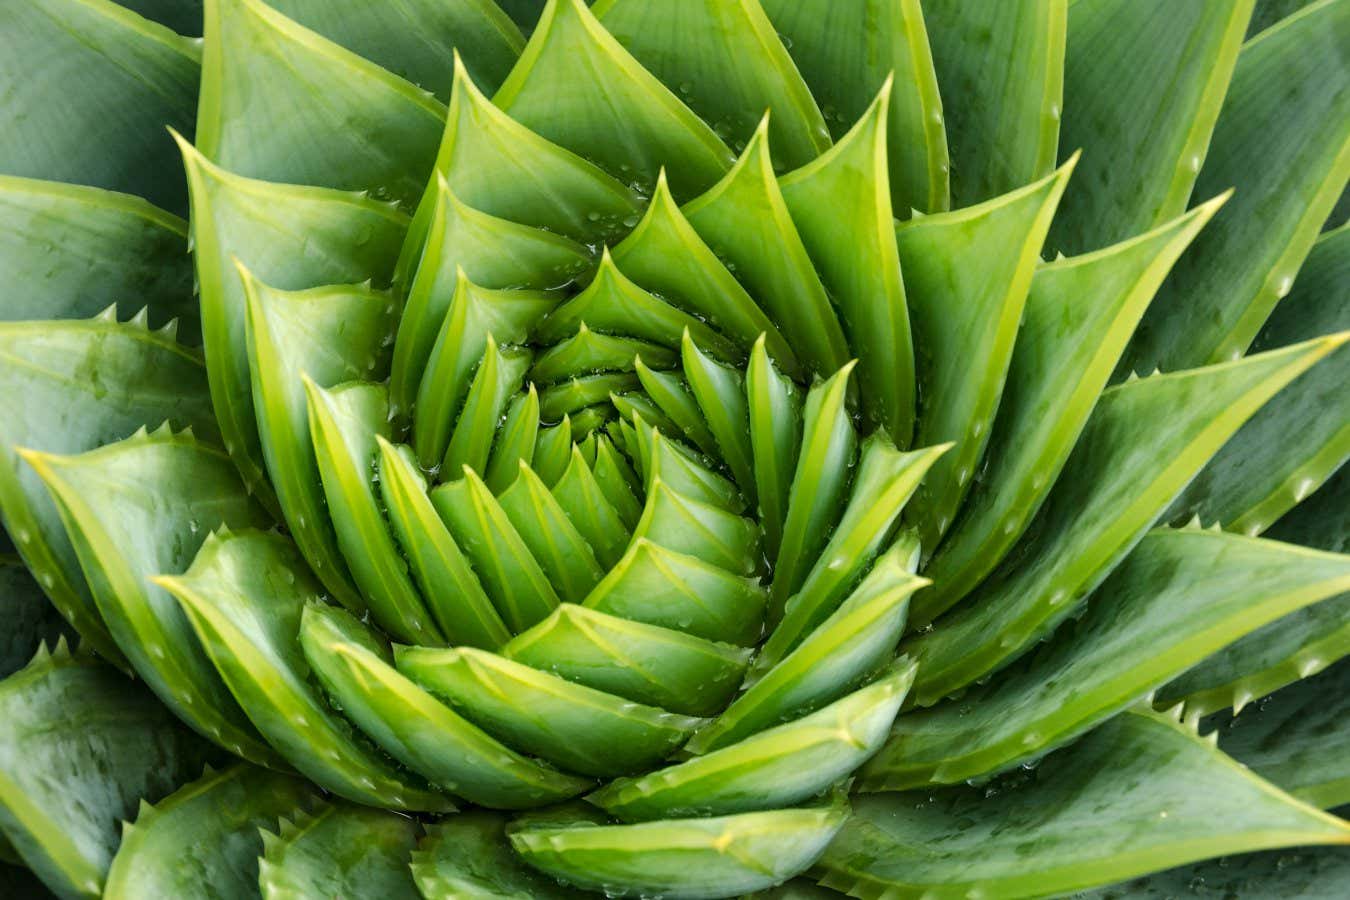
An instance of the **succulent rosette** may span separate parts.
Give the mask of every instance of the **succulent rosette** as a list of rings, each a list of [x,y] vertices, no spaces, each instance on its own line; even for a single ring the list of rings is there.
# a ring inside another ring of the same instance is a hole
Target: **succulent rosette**
[[[1021,898],[1111,887],[1103,896],[1334,897],[1350,878],[1350,825],[1329,811],[1350,802],[1350,408],[1350,237],[1339,201],[1350,173],[1350,1],[978,0],[203,0],[0,0],[0,508],[8,541],[0,713],[0,853],[11,892],[118,898],[830,897]]]

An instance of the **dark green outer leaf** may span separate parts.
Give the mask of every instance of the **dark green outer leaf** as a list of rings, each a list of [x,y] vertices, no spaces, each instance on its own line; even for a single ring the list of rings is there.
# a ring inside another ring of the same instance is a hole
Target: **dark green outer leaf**
[[[183,787],[154,807],[143,805],[134,825],[127,825],[109,873],[103,897],[107,900],[139,900],[146,897],[170,897],[183,900],[249,900],[257,896],[258,857],[264,846],[258,829],[276,827],[279,819],[312,803],[318,798],[311,784],[301,779],[241,763]]]
[[[948,151],[936,76],[919,0],[870,0],[842,3],[835,0],[761,0],[816,98],[832,135],[837,139],[862,115],[883,82],[894,71],[895,81],[887,127],[892,205],[899,218],[906,218],[912,210],[929,213],[950,208]],[[860,37],[866,42],[863,50],[856,43]]]
[[[924,0],[922,5],[938,83],[944,95],[948,143],[950,148],[952,206],[959,209],[1013,190],[1038,179],[1052,170],[1057,153],[1063,87],[1067,0],[1030,0],[1026,2],[969,4],[960,0]]]
[[[921,627],[952,606],[992,571],[1021,534],[1054,484],[1135,326],[1169,268],[1223,201],[1221,197],[1147,234],[1098,252],[1041,266],[1034,274],[984,461],[951,529],[924,567],[935,585],[915,598],[911,621]]]
[[[1077,900],[1172,900],[1185,895],[1203,900],[1231,900],[1244,897],[1277,897],[1281,900],[1335,900],[1350,880],[1350,849],[1340,846],[1326,847],[1305,847],[1294,850],[1268,851],[1221,858],[1170,870],[1098,890],[1074,895]]]
[[[0,496],[6,528],[31,571],[62,614],[104,658],[126,665],[99,615],[56,506],[36,472],[14,455],[13,446],[54,453],[79,453],[126,437],[139,427],[154,427],[167,420],[177,427],[190,426],[203,438],[215,435],[215,423],[205,385],[205,372],[198,357],[176,344],[170,333],[148,331],[141,320],[119,325],[110,314],[93,320],[0,324]]]
[[[446,63],[458,50],[471,74],[484,90],[495,90],[508,73],[525,43],[518,30],[494,0],[462,0],[453,4],[435,0],[403,0],[397,4],[331,3],[326,0],[273,0],[269,5],[300,23],[446,100],[450,92],[454,70]]]
[[[1341,348],[1289,385],[1235,435],[1177,499],[1166,516],[1174,522],[1198,515],[1205,524],[1216,521],[1229,530],[1257,534],[1301,501],[1350,457],[1350,349]],[[1350,223],[1324,234],[1315,244],[1290,295],[1280,302],[1253,344],[1254,353],[1322,335],[1350,329]]]
[[[1211,3],[1176,3],[1165,0],[1076,0],[1068,8],[1061,145],[1064,155],[1081,148],[1084,154],[1050,233],[1049,248],[1072,256],[1127,240],[1181,214],[1186,208],[1238,56],[1254,0],[1228,0]]]
[[[384,900],[416,900],[418,895],[408,864],[422,827],[415,820],[395,813],[340,803],[325,806],[314,815],[301,814],[281,823],[277,836],[263,833],[264,854],[259,863],[258,885],[264,900],[309,900],[320,897],[369,897]]]
[[[0,105],[0,116],[7,124],[0,136],[0,173],[83,184],[144,196],[161,208],[180,214],[186,202],[185,187],[165,125],[190,136],[195,121],[200,51],[194,43],[107,0],[47,0],[41,3],[7,3],[0,13],[0,83],[9,86]]]
[[[902,790],[934,783],[951,784],[1001,771],[1021,760],[1032,759],[1077,737],[1216,649],[1292,611],[1350,589],[1350,556],[1314,551],[1292,545],[1209,531],[1150,531],[1087,602],[1085,615],[1017,666],[998,674],[989,684],[929,710],[915,711],[898,719],[887,746],[863,770],[868,788]]]
[[[962,787],[929,794],[866,795],[855,802],[854,814],[817,867],[824,884],[864,897],[965,898],[973,891],[1002,898],[1043,897],[1116,881],[1153,870],[1225,853],[1303,844],[1350,844],[1350,826],[1297,801],[1267,784],[1172,720],[1149,712],[1126,712],[1035,769],[982,789]],[[1132,823],[1128,832],[1121,832],[1120,822]]]
[[[70,654],[62,643],[52,655],[43,650],[28,667],[0,683],[0,706],[6,726],[0,733],[0,826],[25,860],[62,898],[98,897],[119,839],[119,821],[133,817],[139,800],[156,801],[196,774],[214,753],[210,745],[182,726],[149,692],[91,656]]]
[[[413,205],[421,195],[432,166],[446,109],[426,92],[283,15],[260,0],[210,0],[205,5],[205,35],[196,142],[203,155],[232,173],[271,181],[367,191]]]
[[[1310,675],[1350,653],[1350,592],[1341,596],[1285,616],[1204,660],[1159,691],[1159,703],[1171,703],[1184,698],[1189,714],[1200,715],[1227,707],[1241,707],[1253,700]],[[1267,537],[1341,553],[1350,552],[1350,467],[1343,466],[1326,485],[1286,515],[1266,533]]]
[[[1343,660],[1321,673],[1301,680],[1261,700],[1236,715],[1219,717],[1218,734],[1220,748],[1261,776],[1308,803],[1327,810],[1350,803],[1350,754],[1344,752],[1350,739],[1350,664]]]
[[[194,344],[199,340],[200,328],[192,290],[192,265],[186,253],[187,223],[138,197],[57,182],[0,176],[0,218],[7,224],[0,236],[0,277],[6,286],[0,305],[0,320],[89,318],[117,302],[119,317],[126,319],[148,306],[153,327],[160,327],[172,318],[179,318],[181,335]]]
[[[1132,381],[1104,393],[1052,492],[1019,546],[963,606],[929,632],[914,637],[907,646],[921,662],[915,691],[917,704],[928,705],[1012,661],[1042,638],[1097,586],[1153,523],[1189,479],[1247,419],[1285,385],[1350,338],[1341,334],[1246,358],[1241,361]]]
[[[1215,129],[1207,161],[1195,186],[1196,195],[1207,198],[1236,185],[1236,195],[1181,261],[1150,308],[1118,371],[1146,372],[1158,365],[1168,370],[1236,358],[1246,350],[1279,300],[1288,294],[1301,265],[1350,176],[1350,66],[1344,52],[1350,41],[1350,6],[1335,0],[1322,0],[1245,44]]]
[[[54,606],[43,593],[39,585],[17,556],[0,553],[0,611],[0,619],[7,623],[5,631],[0,640],[0,680],[25,666],[42,645],[54,646],[59,638],[75,639],[73,633]]]

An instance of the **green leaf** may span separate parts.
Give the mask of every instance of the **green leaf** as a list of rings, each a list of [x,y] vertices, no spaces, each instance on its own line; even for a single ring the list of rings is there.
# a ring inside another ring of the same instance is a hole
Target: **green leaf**
[[[584,605],[595,610],[635,621],[679,630],[695,636],[747,646],[757,643],[761,632],[766,596],[757,579],[742,577],[695,557],[662,547],[645,538],[637,538],[586,599]]]
[[[770,561],[777,561],[791,498],[801,440],[802,401],[798,387],[773,367],[762,344],[757,342],[752,352],[745,379],[749,418],[749,429],[760,523],[765,535],[766,552]]]
[[[484,90],[493,90],[502,82],[525,44],[517,28],[492,0],[467,0],[448,5],[437,0],[413,0],[385,8],[363,4],[332,5],[323,0],[275,0],[269,5],[300,23],[444,99],[450,92],[453,71],[446,64],[457,48],[464,55],[467,68]]]
[[[566,886],[526,866],[512,849],[505,835],[506,817],[491,812],[473,811],[451,817],[428,827],[426,836],[412,856],[411,870],[419,891],[426,900],[504,900],[508,898],[530,898],[540,900],[585,900],[593,895]]]
[[[855,800],[853,815],[823,857],[817,871],[826,886],[855,893],[901,897],[963,898],[971,891],[1006,898],[1061,894],[1216,855],[1300,844],[1350,842],[1350,827],[1283,794],[1169,719],[1148,712],[1126,712],[1029,772],[983,789],[963,787],[930,793],[865,796]]]
[[[951,445],[940,445],[906,453],[897,450],[882,433],[865,441],[847,503],[837,524],[828,533],[828,540],[796,592],[786,602],[785,613],[756,660],[755,670],[762,672],[778,662],[835,612],[865,571],[881,553],[896,521],[926,474]],[[910,540],[896,543],[917,544],[917,536],[910,535]]]
[[[571,522],[588,543],[601,567],[612,568],[624,553],[631,536],[631,530],[620,510],[611,503],[608,495],[576,445],[572,445],[567,466],[552,488],[552,493]],[[638,512],[631,517],[634,525],[642,512],[634,495],[632,501]]]
[[[787,508],[770,594],[770,621],[776,624],[781,618],[788,598],[798,589],[829,538],[831,531],[843,513],[855,458],[857,437],[845,404],[846,391],[854,364],[850,363],[825,382],[814,385],[806,397],[803,426],[791,489],[786,492]]]
[[[203,763],[213,756],[213,748],[179,723],[149,692],[90,655],[71,654],[62,641],[50,654],[44,647],[27,667],[0,682],[0,711],[7,726],[0,733],[0,826],[21,858],[52,890],[67,898],[100,896],[107,870],[120,839],[119,822],[132,816],[142,798],[153,803],[201,771]]]
[[[174,713],[199,732],[240,757],[274,765],[278,756],[263,742],[221,680],[173,597],[147,579],[158,574],[178,574],[186,569],[209,532],[218,527],[266,526],[268,519],[249,498],[226,454],[195,439],[190,432],[174,435],[167,426],[150,435],[143,431],[128,439],[82,454],[65,456],[27,451],[24,455],[51,492],[91,588],[96,606],[115,641],[139,676]]]
[[[335,528],[337,542],[376,623],[399,640],[439,643],[443,638],[424,605],[378,503],[373,477],[378,437],[387,437],[389,427],[386,387],[363,382],[350,382],[328,391],[305,375],[301,378],[308,400],[310,432],[328,507]]]
[[[0,306],[0,320],[59,319],[92,317],[116,302],[120,316],[126,318],[148,306],[156,329],[175,317],[184,336],[196,343],[200,328],[192,292],[191,260],[185,255],[187,224],[138,197],[94,188],[0,175],[0,214],[8,225],[0,238],[0,274],[7,286]]]
[[[201,95],[196,142],[202,154],[233,173],[271,181],[367,191],[410,204],[420,196],[432,167],[446,109],[429,94],[349,50],[304,27],[259,0],[206,0]],[[298,145],[310,148],[308,152],[295,152]]]
[[[190,36],[200,36],[202,28],[202,0],[127,0],[121,5],[151,20],[163,24],[179,34]]]
[[[1159,365],[1169,369],[1236,358],[1246,350],[1280,299],[1289,293],[1300,267],[1350,175],[1350,72],[1341,52],[1350,34],[1350,10],[1344,4],[1323,0],[1249,41],[1243,48],[1216,125],[1207,160],[1194,188],[1199,196],[1210,196],[1236,185],[1236,195],[1176,267],[1144,319],[1119,371],[1144,371]]]
[[[894,72],[895,80],[887,125],[887,136],[892,206],[903,219],[913,210],[935,212],[950,208],[948,149],[936,74],[919,0],[869,0],[842,4],[833,0],[761,0],[764,7],[821,107],[830,133],[838,140],[864,113],[884,81]]]
[[[695,735],[685,748],[696,755],[726,747],[762,730],[816,711],[867,682],[892,662],[899,637],[904,628],[908,598],[928,582],[910,573],[907,560],[913,549],[903,540],[880,558],[840,607],[790,653],[750,685],[715,721]]]
[[[1004,394],[991,428],[983,466],[949,532],[926,564],[924,571],[935,583],[913,603],[912,623],[922,627],[952,606],[992,571],[1022,533],[1054,484],[1135,326],[1170,267],[1223,201],[1220,197],[1147,234],[1097,252],[1041,266],[1034,275],[1009,366]]]
[[[500,435],[491,452],[484,480],[494,494],[501,494],[517,477],[521,464],[530,465],[533,461],[540,425],[538,393],[532,381],[525,391],[517,395],[511,402],[501,427]]]
[[[624,274],[644,289],[681,308],[725,334],[741,348],[748,348],[763,334],[774,359],[791,374],[801,374],[800,364],[785,338],[689,223],[672,197],[663,168],[643,218],[628,236],[612,250],[612,258]]]
[[[633,540],[645,540],[674,552],[689,555],[733,573],[745,576],[756,575],[762,565],[758,527],[752,520],[740,517],[721,508],[680,494],[658,479],[649,486],[643,515],[633,532]]]
[[[1079,254],[1127,240],[1177,217],[1185,211],[1236,63],[1255,0],[1208,4],[1176,4],[1161,0],[1094,0],[1069,4],[1064,79],[1064,117],[1061,128],[1061,147],[1084,150],[1070,190],[1066,193],[1048,242],[1051,248],[1069,254]]]
[[[717,444],[697,401],[684,378],[675,372],[658,372],[648,367],[639,356],[635,361],[636,372],[647,395],[674,426],[675,431],[670,435],[695,446],[703,453],[712,458],[717,458]]]
[[[510,398],[519,391],[534,356],[529,350],[509,347],[501,350],[490,332],[486,337],[485,350],[458,415],[441,465],[444,471],[453,473],[465,467],[481,472],[485,471],[496,430],[504,417]]]
[[[965,207],[1009,192],[1046,175],[1054,166],[1058,148],[1067,23],[1067,0],[1036,0],[1020,3],[967,4],[958,0],[925,0],[922,8],[938,82],[949,101],[945,108],[948,143],[951,151],[951,188],[953,208]]]
[[[956,449],[936,464],[919,492],[909,518],[920,528],[923,546],[934,547],[947,530],[964,499],[983,454],[1000,401],[1041,248],[1058,203],[1078,158],[1073,156],[1058,171],[1030,185],[969,208],[914,219],[898,227],[895,233],[917,344],[922,350],[918,367],[918,390],[922,400],[914,442],[922,447],[953,440]]]
[[[470,282],[491,289],[520,288],[540,291],[562,287],[589,269],[591,262],[587,248],[561,235],[499,218],[472,208],[460,200],[440,174],[424,247],[420,250],[395,344],[391,391],[393,405],[403,414],[412,407],[420,379],[431,355],[439,331],[452,303],[461,269]]]
[[[719,712],[739,685],[751,650],[712,641],[665,628],[628,620],[565,602],[543,621],[500,648],[501,656],[620,697],[687,715],[706,716]]]
[[[461,407],[470,391],[473,372],[482,360],[490,337],[503,344],[523,344],[537,320],[558,305],[559,297],[542,291],[482,288],[471,282],[460,268],[448,311],[441,324],[424,371],[420,375],[420,385],[414,407],[413,445],[423,466],[429,469],[442,463]]]
[[[301,620],[306,604],[320,600],[322,589],[289,539],[278,535],[251,530],[211,535],[184,576],[158,578],[157,582],[176,597],[223,679],[257,728],[290,764],[325,790],[365,805],[419,811],[442,811],[454,808],[446,798],[409,779],[369,745],[321,694],[300,646]]]
[[[568,681],[558,676],[473,648],[445,649],[402,647],[394,649],[398,670],[431,693],[445,700],[465,717],[504,742],[574,772],[607,778],[646,769],[665,757],[705,720],[678,715]]]
[[[313,803],[318,797],[305,780],[240,763],[219,773],[208,772],[203,778],[183,787],[153,807],[143,803],[135,823],[124,826],[122,841],[109,871],[103,897],[109,900],[130,900],[150,896],[231,900],[258,896],[258,857],[263,849],[262,828],[276,828],[278,820]]]
[[[575,334],[583,324],[599,332],[630,336],[671,348],[678,348],[684,331],[688,329],[697,341],[720,358],[731,361],[743,358],[744,354],[737,344],[715,331],[699,319],[643,290],[619,270],[607,249],[591,283],[538,324],[533,337],[542,342],[556,342]]]
[[[259,861],[258,885],[264,900],[307,900],[314,897],[375,896],[392,900],[417,900],[418,895],[408,864],[422,828],[415,820],[387,811],[339,803],[325,805],[313,815],[301,814],[282,821],[277,835],[263,833],[264,855]]]
[[[860,367],[859,388],[867,422],[886,428],[899,445],[908,446],[913,428],[915,409],[914,352],[890,205],[885,126],[893,82],[889,77],[865,114],[836,145],[816,161],[781,178],[783,198],[822,281],[840,315],[845,334]],[[842,219],[832,212],[840,208],[856,212]]]
[[[219,168],[180,138],[192,201],[192,236],[195,243],[194,261],[201,290],[202,329],[212,401],[226,448],[239,467],[246,485],[274,512],[277,505],[264,476],[262,452],[252,395],[247,340],[247,302],[238,267],[242,263],[257,279],[279,290],[297,290],[328,284],[387,283],[395,254],[407,228],[407,220],[390,206],[351,193],[247,179]]]
[[[641,515],[642,505],[638,498],[639,481],[621,451],[617,450],[608,436],[603,436],[596,442],[596,463],[591,467],[596,481],[609,504],[615,511],[625,528],[630,529],[635,526]]]
[[[1072,612],[1137,542],[1187,482],[1248,417],[1279,390],[1342,343],[1347,336],[1334,336],[1220,365],[1136,380],[1104,392],[1052,491],[1021,542],[999,568],[939,628],[913,637],[905,647],[921,662],[914,700],[927,706],[1014,660]]]
[[[564,415],[560,423],[548,426],[541,425],[538,429],[531,466],[546,484],[555,485],[563,475],[572,458],[573,438],[569,415]]]
[[[811,94],[761,5],[743,0],[698,0],[674,6],[655,0],[600,0],[592,10],[603,25],[643,66],[680,97],[729,144],[743,148],[767,109],[771,115],[771,132],[781,168],[794,168],[810,161],[831,145],[826,123]]]
[[[550,0],[520,59],[492,101],[524,126],[592,161],[625,182],[651,187],[663,165],[670,170],[673,193],[686,200],[716,182],[731,167],[733,155],[717,134],[645,69],[603,28],[582,0]]]
[[[354,584],[336,538],[316,459],[303,378],[308,377],[324,387],[381,375],[385,342],[391,330],[392,301],[387,294],[373,290],[367,285],[327,286],[297,291],[282,291],[269,287],[241,268],[239,273],[246,297],[248,355],[254,405],[264,460],[286,522],[301,551],[330,594],[346,607],[362,611],[366,603]]]
[[[637,376],[630,372],[616,372],[574,377],[544,389],[540,397],[540,414],[543,419],[556,421],[565,415],[580,416],[584,411],[597,405],[605,406],[609,397],[615,393],[633,390],[641,386]],[[574,439],[579,439],[583,430],[575,420],[573,424]]]
[[[954,701],[898,718],[887,746],[864,770],[865,786],[876,790],[905,790],[936,783],[950,784],[1000,771],[1074,739],[1215,650],[1292,611],[1350,588],[1350,556],[1324,553],[1270,541],[1199,530],[1162,530],[1150,531],[1086,604],[1086,614],[1026,661]]]
[[[1229,530],[1259,533],[1312,492],[1350,458],[1350,397],[1344,387],[1350,383],[1350,351],[1342,347],[1284,389],[1228,442],[1174,503],[1167,516],[1175,520],[1198,514],[1204,522],[1218,521]],[[1254,351],[1276,348],[1324,334],[1350,330],[1350,304],[1345,303],[1350,276],[1350,225],[1344,225],[1318,239],[1290,296],[1281,301],[1252,346]]]
[[[1342,662],[1323,672],[1289,685],[1236,715],[1222,717],[1218,724],[1218,740],[1223,750],[1254,771],[1305,802],[1327,810],[1350,803],[1350,769],[1344,751],[1350,731],[1350,666]]]
[[[494,105],[473,83],[459,55],[455,54],[454,85],[444,133],[434,168],[462,202],[474,209],[499,218],[551,231],[586,244],[610,242],[637,223],[641,196],[588,161],[537,134]],[[404,284],[422,250],[439,191],[438,179],[431,180],[420,204],[397,268]]]
[[[848,361],[849,349],[834,309],[789,211],[770,159],[767,119],[762,122],[730,172],[704,194],[688,203],[682,210],[689,223],[764,310],[805,365],[824,377]]]
[[[819,857],[849,815],[846,803],[842,799],[828,806],[755,812],[710,818],[674,819],[628,825],[593,825],[583,819],[575,824],[516,822],[508,831],[512,846],[530,865],[562,881],[621,896],[669,895],[694,897],[735,895],[771,887],[802,873]]]
[[[498,497],[498,502],[546,575],[563,602],[573,603],[581,601],[605,574],[588,542],[573,524],[567,512],[536,474],[523,463],[515,483]],[[575,455],[573,465],[579,465]]]
[[[53,0],[39,4],[8,4],[0,17],[0,82],[10,86],[0,104],[0,116],[11,125],[0,136],[0,173],[88,185],[139,195],[176,214],[185,206],[184,184],[178,172],[173,144],[162,131],[166,125],[190,135],[196,114],[200,51],[194,43],[107,0]]]
[[[349,614],[331,607],[310,606],[305,612],[300,636],[306,657],[333,702],[387,753],[440,788],[479,805],[500,808],[526,808],[568,799],[591,787],[591,782],[564,774],[511,750],[460,716],[395,669],[387,660],[387,647]]]
[[[460,479],[437,487],[430,494],[434,508],[472,564],[503,620],[513,633],[519,633],[545,618],[560,602],[551,583],[503,508],[474,471],[465,468]]]
[[[438,515],[426,491],[426,480],[418,469],[409,448],[393,445],[377,435],[379,450],[378,472],[381,496],[394,533],[432,615],[451,645],[463,644],[492,650],[509,640],[510,634],[467,560]]]
[[[722,366],[700,351],[687,332],[681,344],[682,367],[690,390],[715,441],[717,455],[729,469],[739,489],[751,507],[756,506],[755,477],[752,456],[749,413],[744,379],[739,371]],[[754,345],[760,353],[764,353],[763,345],[758,339]]]
[[[637,437],[646,490],[650,496],[656,481],[660,480],[669,488],[687,497],[732,513],[745,511],[746,504],[735,484],[710,468],[690,450],[678,442],[667,437],[658,427],[648,428],[638,428]],[[690,411],[693,416],[699,414],[696,408]],[[627,395],[632,399],[640,395]],[[673,430],[678,433],[678,425]]]
[[[634,371],[635,357],[642,356],[645,362],[653,368],[661,370],[677,367],[680,360],[679,355],[669,348],[635,338],[609,335],[593,331],[583,321],[575,334],[560,341],[539,354],[530,372],[530,379],[539,384],[551,384],[592,373]]]
[[[13,448],[20,447],[51,453],[80,453],[126,437],[137,429],[167,421],[178,427],[191,427],[204,436],[215,435],[215,426],[200,358],[176,344],[171,330],[149,331],[142,317],[120,325],[111,312],[90,320],[0,323],[0,498],[5,528],[32,573],[63,617],[105,658],[120,666],[127,666],[95,605],[57,507],[35,471],[20,461]]]
[[[1197,716],[1228,707],[1240,709],[1253,700],[1310,675],[1350,653],[1350,592],[1341,596],[1291,613],[1217,652],[1159,690],[1158,702],[1184,701],[1189,715]],[[1343,466],[1327,484],[1285,516],[1266,533],[1266,537],[1341,553],[1350,552],[1350,467]]]
[[[5,633],[0,638],[0,680],[25,666],[42,645],[54,646],[57,640],[72,634],[55,607],[43,593],[36,580],[17,557],[9,554],[0,554],[0,608],[8,625]]]
[[[1282,900],[1322,900],[1336,896],[1350,876],[1350,854],[1343,846],[1304,847],[1291,851],[1268,851],[1221,858],[1153,874],[1146,877],[1081,895],[1086,900],[1170,900],[1188,893],[1207,898],[1220,898],[1238,896],[1261,896],[1278,897]],[[1276,5],[1279,0],[1267,0],[1267,5]]]
[[[789,806],[816,796],[851,773],[882,746],[913,678],[914,666],[900,665],[885,677],[808,716],[766,730],[720,750],[635,778],[618,779],[586,797],[590,802],[629,822],[670,817],[719,815]]]

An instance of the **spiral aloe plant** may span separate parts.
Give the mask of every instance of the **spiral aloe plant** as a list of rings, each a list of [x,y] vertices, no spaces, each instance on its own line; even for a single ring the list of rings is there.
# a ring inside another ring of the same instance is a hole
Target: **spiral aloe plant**
[[[5,525],[0,764],[0,893],[113,898],[327,898],[834,897],[1012,898],[1058,895],[1328,897],[1350,872],[1350,756],[1350,235],[1340,201],[1350,170],[1350,0],[1018,0],[399,0],[0,0],[0,507]]]

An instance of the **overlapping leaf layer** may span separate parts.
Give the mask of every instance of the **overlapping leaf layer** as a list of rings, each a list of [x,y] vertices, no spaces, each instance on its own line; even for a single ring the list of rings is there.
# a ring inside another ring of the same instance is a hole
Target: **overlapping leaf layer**
[[[0,0],[0,104],[12,124],[0,138],[0,492],[10,617],[0,688],[0,849],[63,897],[830,897],[1034,897],[1089,889],[1222,855],[1321,844],[1299,880],[1260,854],[1242,860],[1255,891],[1315,893],[1345,870],[1350,825],[1324,810],[1350,802],[1347,672],[1348,242],[1338,203],[1350,171],[1350,0],[1319,0],[1285,16],[1248,0],[1177,6],[1160,0],[792,0],[405,0],[393,5],[300,0],[205,0],[201,3]],[[1167,893],[1181,869],[1122,887],[1126,896]]]

